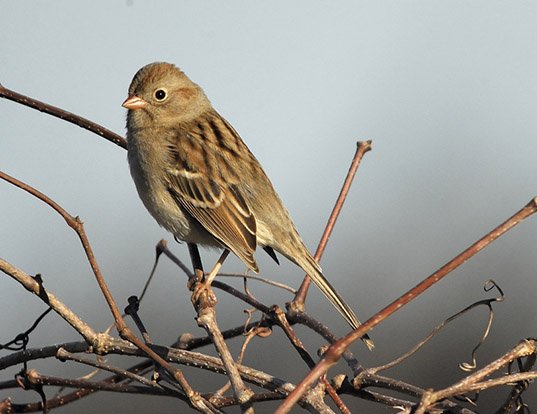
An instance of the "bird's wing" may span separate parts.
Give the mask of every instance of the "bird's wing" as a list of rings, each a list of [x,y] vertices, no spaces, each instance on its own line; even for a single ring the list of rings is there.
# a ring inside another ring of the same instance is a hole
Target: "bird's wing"
[[[170,162],[168,171],[168,189],[176,201],[211,234],[240,258],[249,267],[257,273],[258,268],[253,255],[256,248],[256,221],[252,212],[236,183],[224,182],[216,171],[219,155],[213,153],[211,146],[205,145],[190,135],[188,144],[189,148],[181,147],[180,143],[175,146],[170,146]]]

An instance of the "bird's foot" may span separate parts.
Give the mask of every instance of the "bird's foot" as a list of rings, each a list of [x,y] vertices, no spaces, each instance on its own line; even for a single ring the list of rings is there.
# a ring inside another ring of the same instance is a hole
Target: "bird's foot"
[[[211,283],[207,281],[203,281],[201,282],[195,282],[192,289],[193,293],[192,292],[191,300],[193,304],[197,308],[201,308],[214,307],[217,302],[216,296],[211,287]]]

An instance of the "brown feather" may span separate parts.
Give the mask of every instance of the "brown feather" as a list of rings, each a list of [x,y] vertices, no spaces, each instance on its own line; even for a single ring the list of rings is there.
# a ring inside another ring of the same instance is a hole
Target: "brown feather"
[[[223,154],[215,151],[213,146],[207,144],[215,141],[222,131],[216,132],[218,117],[196,119],[197,132],[189,134],[181,134],[177,136],[176,146],[170,146],[170,159],[172,163],[168,171],[169,190],[178,204],[191,214],[205,229],[242,260],[254,271],[258,273],[258,267],[253,255],[256,249],[256,220],[246,200],[232,180],[224,180],[219,175],[205,173],[210,167],[209,160],[219,168],[228,168],[222,161]],[[197,153],[192,149],[198,149],[203,145],[204,157],[194,157],[189,155]],[[183,151],[184,146],[190,147],[190,151]],[[173,167],[186,166],[188,168],[178,169]],[[178,162],[176,158],[184,158]]]

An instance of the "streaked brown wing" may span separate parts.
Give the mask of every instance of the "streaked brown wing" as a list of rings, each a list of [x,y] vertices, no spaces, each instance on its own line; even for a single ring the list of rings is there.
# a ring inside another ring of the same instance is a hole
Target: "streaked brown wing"
[[[214,179],[209,179],[205,173],[195,172],[195,168],[190,164],[188,169],[169,169],[169,191],[177,202],[188,212],[210,233],[234,253],[249,267],[258,273],[258,267],[253,256],[256,248],[256,221],[251,210],[235,184],[217,183]],[[205,171],[201,165],[200,170]]]

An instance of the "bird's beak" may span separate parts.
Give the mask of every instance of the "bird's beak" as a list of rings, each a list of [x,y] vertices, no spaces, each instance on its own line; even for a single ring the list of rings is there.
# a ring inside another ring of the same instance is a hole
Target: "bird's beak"
[[[132,95],[127,98],[122,104],[123,107],[129,109],[133,110],[143,108],[147,105],[147,102],[141,98],[135,95]]]

